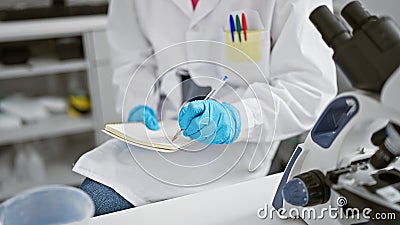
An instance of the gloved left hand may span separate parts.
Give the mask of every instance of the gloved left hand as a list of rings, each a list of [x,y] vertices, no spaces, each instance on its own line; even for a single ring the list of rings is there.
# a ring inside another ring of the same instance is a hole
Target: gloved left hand
[[[191,102],[186,106],[182,108],[179,114],[178,120],[180,128],[183,130],[183,134],[204,144],[229,144],[236,140],[240,133],[241,127],[241,120],[239,111],[234,107],[227,103],[219,103],[213,100],[200,100]]]
[[[143,122],[149,130],[159,130],[160,128],[158,123],[156,114],[153,109],[146,105],[140,105],[135,107],[130,111],[130,112],[128,116],[128,122]]]

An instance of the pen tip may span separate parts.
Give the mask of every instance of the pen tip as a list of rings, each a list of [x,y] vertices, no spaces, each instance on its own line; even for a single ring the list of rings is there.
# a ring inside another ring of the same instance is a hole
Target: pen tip
[[[173,142],[177,139],[179,133],[178,133],[174,135],[172,139],[172,143]]]

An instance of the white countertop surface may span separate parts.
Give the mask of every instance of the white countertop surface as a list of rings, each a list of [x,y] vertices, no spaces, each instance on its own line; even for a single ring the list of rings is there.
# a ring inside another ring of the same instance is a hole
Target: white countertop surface
[[[303,221],[288,219],[283,221],[274,215],[272,220],[268,218],[264,220],[258,218],[257,211],[267,204],[270,210],[272,206],[271,203],[282,174],[275,175],[209,191],[164,201],[110,214],[97,217],[84,221],[73,224],[76,225],[92,224],[101,225],[112,225],[116,224],[133,225],[211,225],[220,225],[224,224],[235,225],[240,225],[291,224],[304,224]]]

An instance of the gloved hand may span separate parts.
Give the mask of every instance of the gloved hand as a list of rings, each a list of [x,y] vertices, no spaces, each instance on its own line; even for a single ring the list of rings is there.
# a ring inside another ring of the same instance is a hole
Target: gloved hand
[[[240,112],[234,107],[227,103],[219,103],[213,100],[200,100],[191,102],[186,106],[182,108],[179,114],[178,120],[180,128],[183,130],[183,134],[204,144],[229,144],[236,140],[240,133],[241,125]]]
[[[159,128],[160,128],[158,123],[156,114],[153,109],[152,109],[148,106],[144,105],[140,105],[135,107],[130,111],[128,118],[128,122],[143,122],[149,130],[159,130]]]

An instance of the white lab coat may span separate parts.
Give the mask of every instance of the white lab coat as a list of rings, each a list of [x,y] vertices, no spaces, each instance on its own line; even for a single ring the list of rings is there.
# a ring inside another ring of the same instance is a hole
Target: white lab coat
[[[310,129],[323,109],[336,94],[336,74],[331,51],[325,44],[308,18],[313,9],[323,4],[331,6],[330,0],[200,0],[194,12],[190,0],[116,0],[111,2],[109,13],[109,26],[108,35],[111,47],[114,71],[113,82],[117,88],[117,111],[121,113],[122,119],[126,119],[130,109],[139,104],[147,104],[156,110],[161,119],[176,117],[182,98],[179,86],[180,78],[176,74],[176,67],[186,68],[198,85],[218,86],[218,80],[224,75],[229,75],[229,81],[217,98],[232,104],[240,111],[242,123],[241,133],[237,141],[230,145],[217,145],[198,152],[181,151],[171,154],[162,154],[137,148],[116,140],[109,141],[81,157],[74,167],[74,171],[111,187],[135,205],[140,205],[251,179],[266,175],[280,140],[293,136]],[[231,41],[229,30],[229,14],[240,15],[243,11],[247,16],[249,42],[256,40],[254,44],[249,44],[251,51],[244,50],[244,57],[241,52],[223,44]],[[248,172],[251,161],[251,169],[257,168],[253,173]],[[160,95],[167,95],[166,99],[161,100]]]

